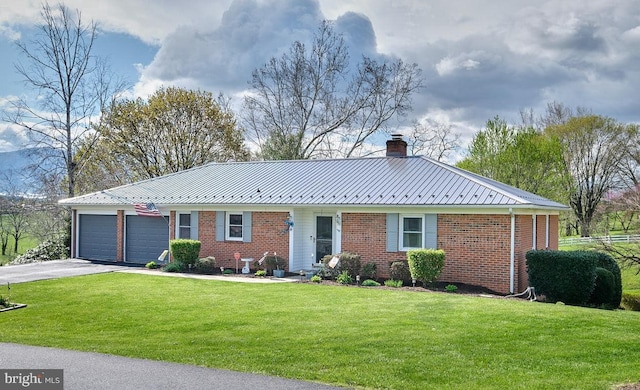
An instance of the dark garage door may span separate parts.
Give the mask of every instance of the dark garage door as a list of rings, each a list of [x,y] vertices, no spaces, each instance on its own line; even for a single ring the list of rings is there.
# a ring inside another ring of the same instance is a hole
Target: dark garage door
[[[116,237],[117,232],[116,215],[103,215],[79,214],[79,228],[78,257],[86,259],[115,261],[117,244]]]
[[[169,235],[168,218],[158,217],[135,216],[131,215],[126,217],[126,246],[125,261],[133,263],[146,263],[150,261],[157,261],[158,256],[168,247]]]

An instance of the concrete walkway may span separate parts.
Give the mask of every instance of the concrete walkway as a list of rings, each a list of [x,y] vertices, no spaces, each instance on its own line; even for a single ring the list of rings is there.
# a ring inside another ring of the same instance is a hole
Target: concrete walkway
[[[261,375],[213,369],[174,363],[121,357],[111,355],[5,343],[0,343],[0,373],[5,369],[35,370],[44,369],[63,369],[64,390],[165,390],[221,389],[232,390],[256,389],[265,390],[328,390],[340,388],[320,384]],[[4,387],[3,377],[0,377],[0,389]]]
[[[254,277],[250,274],[245,276],[233,274],[227,275],[222,275],[218,274],[214,275],[210,275],[191,273],[179,273],[165,272],[157,270],[151,270],[144,268],[123,268],[116,271],[118,272],[153,275],[158,276],[179,277],[197,279],[205,279],[222,281],[233,282],[256,283],[282,283],[300,281],[300,277],[298,276],[282,278],[266,277]]]

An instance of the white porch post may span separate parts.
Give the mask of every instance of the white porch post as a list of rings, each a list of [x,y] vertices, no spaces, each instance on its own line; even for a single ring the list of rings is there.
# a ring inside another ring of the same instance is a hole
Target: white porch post
[[[295,237],[294,233],[295,229],[295,219],[294,210],[292,209],[293,210],[289,210],[289,215],[291,216],[291,220],[294,221],[294,225],[289,228],[289,233],[288,231],[289,237],[289,252],[288,256],[289,262],[289,267],[288,265],[289,272],[292,272],[294,264],[293,265],[294,251],[294,241]]]
[[[335,220],[335,241],[334,243],[335,253],[341,253],[341,248],[342,226],[342,215],[341,211],[337,211],[336,213]]]

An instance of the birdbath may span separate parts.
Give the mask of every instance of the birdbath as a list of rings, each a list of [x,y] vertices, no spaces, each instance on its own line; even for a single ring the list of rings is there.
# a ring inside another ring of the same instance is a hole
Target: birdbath
[[[250,273],[250,263],[254,261],[254,259],[252,258],[241,258],[240,260],[244,262],[245,262],[245,264],[242,269],[242,274],[246,274]]]

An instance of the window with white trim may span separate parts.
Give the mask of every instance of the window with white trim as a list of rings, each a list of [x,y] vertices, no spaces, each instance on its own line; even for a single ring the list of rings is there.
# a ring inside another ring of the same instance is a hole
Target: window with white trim
[[[424,240],[424,220],[423,216],[401,215],[399,222],[400,224],[399,228],[400,232],[400,248],[404,251],[411,249],[422,248]]]
[[[243,213],[227,213],[226,224],[226,240],[232,240],[243,241]]]
[[[187,214],[179,214],[178,219],[178,238],[185,239],[191,239],[191,214],[189,213]]]

